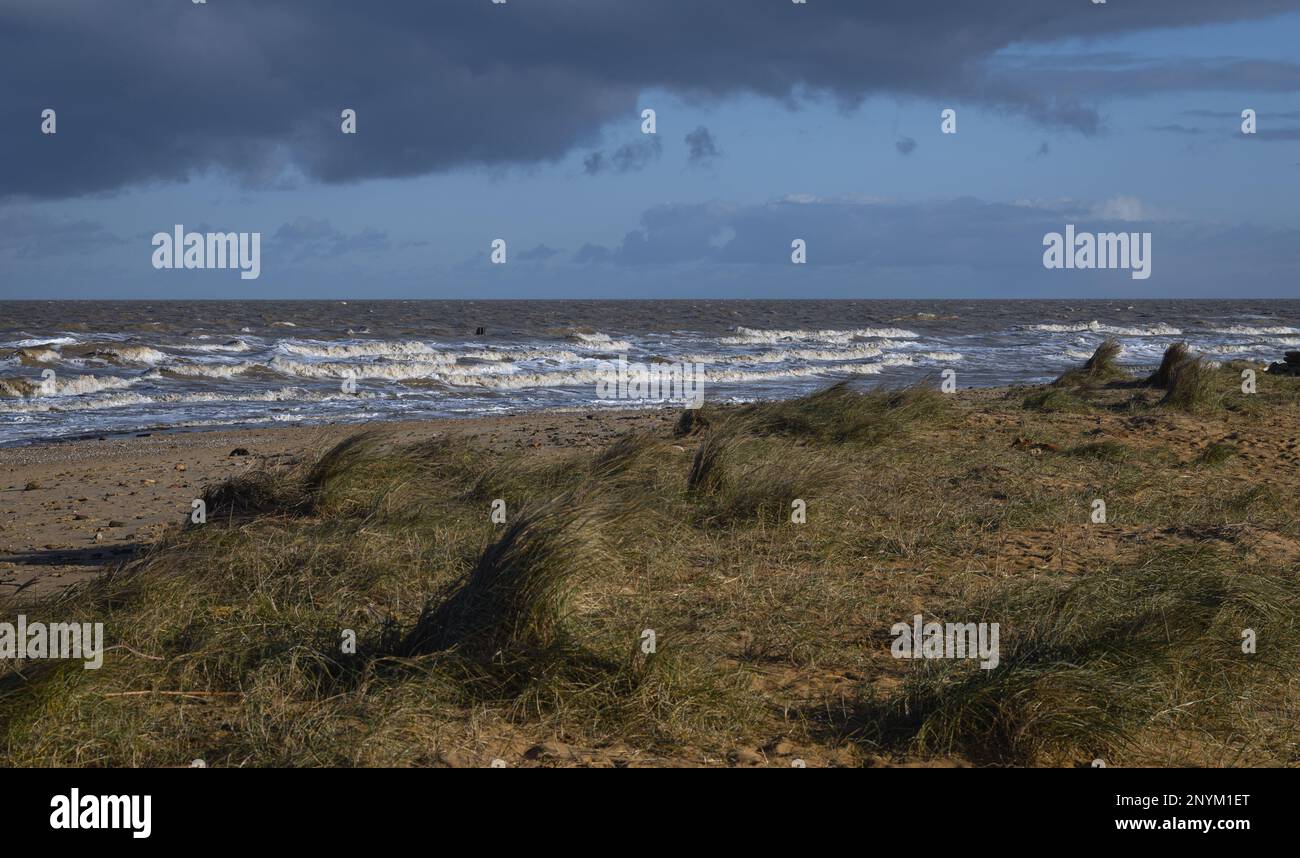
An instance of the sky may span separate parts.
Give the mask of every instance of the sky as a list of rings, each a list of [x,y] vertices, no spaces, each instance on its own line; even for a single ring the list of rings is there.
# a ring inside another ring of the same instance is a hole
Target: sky
[[[875,0],[436,0],[284,0],[61,0],[0,0],[0,299],[547,298],[995,298],[1300,297],[1300,0]],[[232,270],[157,269],[152,237],[179,224],[187,231],[260,233],[260,274],[251,280]],[[1128,270],[1063,270],[1044,267],[1044,237],[1070,225],[1080,232],[1151,234],[1151,276],[1136,280]],[[356,111],[356,134],[343,133],[343,110]],[[944,110],[956,111],[956,133],[942,133]],[[1242,133],[1246,109],[1256,112],[1255,134]],[[655,111],[655,134],[642,133],[646,109]],[[805,263],[791,259],[796,238],[806,246]],[[505,242],[505,264],[492,262],[497,239]]]

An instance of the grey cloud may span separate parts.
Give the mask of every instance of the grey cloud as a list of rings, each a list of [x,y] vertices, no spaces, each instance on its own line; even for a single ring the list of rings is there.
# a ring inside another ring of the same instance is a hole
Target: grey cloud
[[[902,155],[906,156],[911,154],[918,146],[916,139],[904,136],[897,140],[895,144],[897,151]]]
[[[1241,110],[1231,111],[1216,111],[1200,109],[1182,111],[1181,115],[1203,118],[1225,119],[1241,121]],[[1279,112],[1265,111],[1258,114],[1262,117],[1266,116],[1272,119],[1295,120],[1300,118],[1300,111],[1285,111]]]
[[[69,255],[83,255],[126,243],[127,239],[118,236],[101,223],[81,218],[53,217],[27,210],[3,209],[0,213],[0,253],[22,260],[34,260]]]
[[[646,139],[622,145],[607,157],[603,151],[592,152],[584,158],[584,170],[589,175],[596,175],[609,170],[619,173],[639,171],[661,156],[662,146],[658,135],[644,135]]]
[[[1154,278],[1143,287],[1186,296],[1190,289],[1214,293],[1229,281],[1256,294],[1274,294],[1300,263],[1300,231],[1179,221],[1118,219],[1115,213],[1130,209],[1140,216],[1139,206],[1100,202],[1067,201],[1014,205],[961,198],[920,203],[843,199],[785,200],[752,207],[719,203],[659,206],[644,212],[640,226],[614,248],[584,248],[586,258],[603,260],[631,271],[661,267],[690,268],[691,282],[727,279],[721,272],[736,268],[764,276],[789,269],[792,239],[807,240],[809,269],[839,270],[836,282],[842,282],[847,271],[856,280],[938,277],[961,271],[963,282],[1002,293],[1008,284],[1039,290],[1071,290],[1089,284],[1129,291],[1134,284],[1124,271],[1048,272],[1041,265],[1043,236],[1073,222],[1080,231],[1153,232]]]
[[[1255,93],[1287,93],[1300,91],[1300,65],[1288,62],[1235,58],[1185,58],[1155,61],[1139,56],[1103,53],[1098,57],[1090,55],[1060,55],[1025,57],[1005,56],[991,62],[992,78],[1000,88],[1011,89],[1027,80],[1032,81],[1033,91],[1064,92],[1091,98],[1143,95],[1183,91],[1239,91]]]
[[[1244,138],[1254,137],[1261,140],[1270,141],[1293,141],[1300,140],[1300,127],[1285,127],[1283,128],[1260,128],[1252,135],[1238,135]]]
[[[589,243],[584,245],[573,255],[573,262],[577,264],[585,264],[607,262],[613,257],[613,253],[607,248]]]
[[[720,156],[720,152],[713,136],[708,128],[702,125],[685,135],[685,139],[688,149],[688,163],[694,165],[707,165]]]
[[[332,258],[351,253],[378,252],[388,250],[391,246],[387,232],[373,229],[366,229],[351,235],[338,229],[328,220],[304,217],[282,224],[268,239],[266,244],[293,261],[311,258]]]
[[[544,244],[541,244],[534,248],[520,252],[516,258],[521,261],[544,261],[559,255],[561,251],[551,248]]]
[[[1095,132],[1101,120],[1083,98],[1132,91],[1121,75],[1091,66],[1027,76],[996,67],[991,58],[1009,46],[1258,17],[1296,9],[1296,0],[1152,0],[1139,4],[1058,4],[1048,11],[1040,0],[951,0],[922,4],[900,0],[817,0],[813,3],[702,3],[695,0],[624,0],[613,12],[607,0],[525,3],[321,0],[297,3],[243,0],[196,4],[174,0],[136,0],[129,4],[64,0],[55,15],[46,1],[10,0],[0,12],[0,128],[8,129],[0,172],[0,196],[66,197],[155,182],[176,182],[206,171],[232,174],[251,187],[289,187],[303,179],[330,182],[410,176],[471,166],[527,165],[553,161],[594,142],[611,122],[638,123],[640,93],[654,88],[705,101],[749,94],[792,103],[807,95],[827,95],[850,107],[873,95],[939,97],[1019,112],[1043,124]],[[1213,86],[1218,69],[1147,73],[1136,85],[1156,88]],[[1263,88],[1295,88],[1294,67],[1236,64],[1229,72],[1254,75]],[[47,106],[59,111],[59,132],[38,134],[39,112]],[[341,135],[339,114],[344,107],[357,110],[358,134]]]

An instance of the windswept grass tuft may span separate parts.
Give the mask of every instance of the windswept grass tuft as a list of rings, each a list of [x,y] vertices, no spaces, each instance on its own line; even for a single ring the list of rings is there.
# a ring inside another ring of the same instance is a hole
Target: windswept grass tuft
[[[570,494],[519,512],[502,535],[486,548],[471,573],[449,596],[428,606],[400,649],[408,655],[451,650],[486,665],[494,659],[526,658],[565,643],[567,620],[580,586],[598,575],[611,572],[616,561],[604,544],[603,532],[612,526],[613,513],[592,499]]]
[[[814,441],[826,444],[849,444],[870,445],[905,436],[909,429],[921,423],[934,423],[947,412],[948,404],[944,396],[933,388],[917,386],[896,390],[855,391],[846,380],[811,395],[797,399],[755,404],[738,412],[728,422],[730,430],[762,435],[777,435]]]
[[[1129,378],[1129,374],[1118,365],[1117,360],[1123,349],[1118,340],[1114,338],[1109,338],[1100,344],[1093,354],[1081,367],[1068,371],[1053,382],[1054,387],[1092,387],[1106,384],[1110,382]]]
[[[1215,389],[1214,370],[1200,357],[1183,361],[1172,368],[1166,396],[1160,402],[1160,406],[1188,412],[1201,412],[1215,407],[1221,400]]]
[[[1047,413],[1083,413],[1091,410],[1090,404],[1078,396],[1061,388],[1047,387],[1026,396],[1023,401],[1023,407],[1027,410],[1037,411]]]
[[[1253,722],[1271,702],[1281,703],[1289,693],[1300,648],[1300,586],[1291,570],[1258,568],[1244,575],[1228,557],[1203,550],[1158,553],[1137,565],[1103,570],[1064,584],[1045,581],[1009,585],[946,612],[962,622],[998,622],[1001,630],[1001,665],[983,672],[967,663],[927,662],[912,673],[884,721],[883,736],[900,729],[913,750],[928,754],[959,754],[994,764],[1062,763],[1135,752],[1158,735],[1188,748],[1189,759],[1211,759],[1241,738],[1243,724]],[[1269,652],[1243,653],[1243,628],[1270,642]],[[1250,747],[1232,752],[1270,756],[1279,748]]]
[[[1186,342],[1179,342],[1170,345],[1164,352],[1160,366],[1146,381],[1149,386],[1166,389],[1170,386],[1174,370],[1178,366],[1193,357]]]

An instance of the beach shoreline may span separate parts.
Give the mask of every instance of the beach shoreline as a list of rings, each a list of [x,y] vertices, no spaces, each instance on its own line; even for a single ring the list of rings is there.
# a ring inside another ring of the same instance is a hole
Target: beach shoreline
[[[161,430],[23,444],[0,448],[0,562],[0,595],[38,596],[99,575],[106,566],[130,559],[157,539],[168,527],[182,523],[205,488],[248,471],[285,462],[320,451],[353,434],[373,430],[410,442],[447,435],[468,438],[490,451],[598,448],[625,431],[671,425],[681,411],[676,407],[635,410],[557,410],[498,416],[237,428]]]

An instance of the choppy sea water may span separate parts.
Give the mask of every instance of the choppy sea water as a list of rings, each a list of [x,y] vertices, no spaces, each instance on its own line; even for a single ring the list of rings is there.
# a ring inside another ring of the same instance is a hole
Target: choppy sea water
[[[1271,361],[1300,346],[1300,301],[441,301],[179,302],[0,302],[0,444],[158,429],[467,416],[559,408],[594,409],[656,404],[596,397],[603,361],[704,363],[708,402],[795,396],[848,376],[866,385],[903,385],[953,368],[960,387],[1042,383],[1087,357],[1099,342],[1114,335],[1124,346],[1123,362],[1134,367],[1154,366],[1167,345],[1182,339],[1213,359]]]

